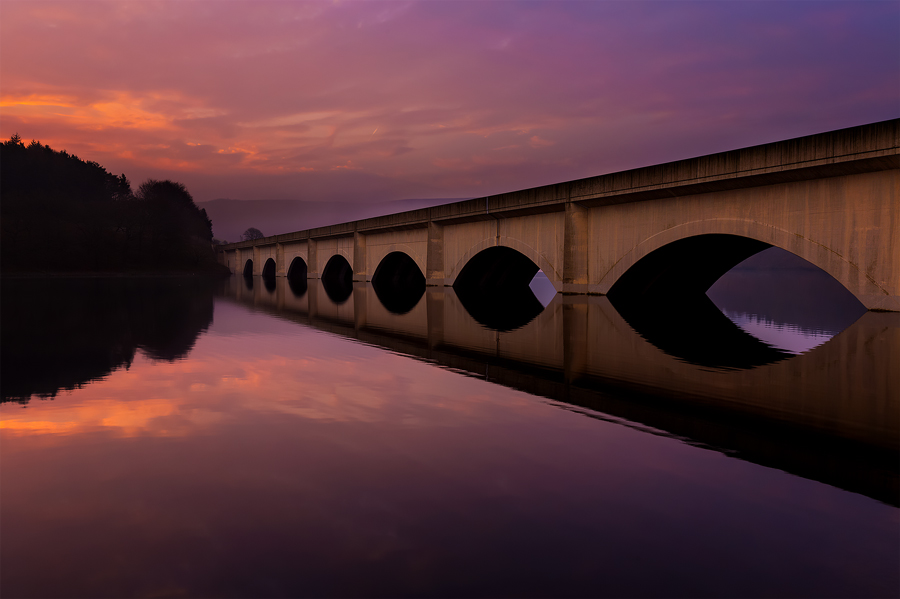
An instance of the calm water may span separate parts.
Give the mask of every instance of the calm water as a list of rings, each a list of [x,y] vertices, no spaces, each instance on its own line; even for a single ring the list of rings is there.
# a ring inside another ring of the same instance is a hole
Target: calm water
[[[0,592],[4,596],[896,596],[900,590],[898,315],[820,306],[790,314],[791,306],[746,302],[761,279],[750,271],[732,276],[710,292],[715,311],[649,317],[621,312],[606,299],[542,294],[540,280],[533,282],[536,297],[502,315],[503,326],[490,327],[493,312],[462,303],[450,290],[429,288],[403,315],[388,311],[371,286],[358,285],[338,304],[316,281],[294,290],[286,282],[86,279],[3,281],[1,437],[0,441]]]

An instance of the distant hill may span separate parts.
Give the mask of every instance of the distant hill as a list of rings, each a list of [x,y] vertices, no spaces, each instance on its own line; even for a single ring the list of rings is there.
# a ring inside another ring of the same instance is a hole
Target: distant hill
[[[242,233],[249,227],[255,227],[268,236],[377,216],[459,201],[466,198],[439,198],[435,199],[411,199],[373,203],[329,202],[294,200],[251,200],[219,199],[198,203],[199,207],[204,208],[213,224],[213,234],[217,239],[233,242],[238,241]]]

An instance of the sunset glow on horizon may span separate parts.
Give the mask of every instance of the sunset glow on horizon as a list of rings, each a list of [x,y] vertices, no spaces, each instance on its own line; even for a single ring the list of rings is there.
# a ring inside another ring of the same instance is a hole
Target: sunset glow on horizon
[[[17,134],[97,162],[116,174],[124,172],[135,185],[149,177],[182,181],[200,202],[217,198],[379,201],[408,198],[474,197],[600,174],[898,117],[900,106],[900,5],[895,2],[670,3],[212,2],[2,2],[0,16],[0,136]]]

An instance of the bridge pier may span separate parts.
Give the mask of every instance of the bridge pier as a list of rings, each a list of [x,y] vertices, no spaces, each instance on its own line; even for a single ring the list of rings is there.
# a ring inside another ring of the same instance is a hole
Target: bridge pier
[[[318,268],[317,243],[314,239],[310,238],[307,241],[308,262],[307,265],[307,278],[316,279],[320,278],[320,274]]]
[[[253,246],[252,268],[252,272],[253,276],[261,276],[262,272],[263,265],[261,259],[261,250],[260,246]]]
[[[276,263],[276,276],[286,276],[288,267],[285,263],[284,247],[284,243],[276,243],[276,255],[275,259]]]
[[[565,205],[563,276],[563,284],[562,293],[567,294],[579,294],[588,293],[589,275],[588,261],[589,255],[589,210],[569,200]]]
[[[358,231],[354,231],[353,258],[353,276],[352,280],[355,282],[365,282],[371,278],[367,278],[367,263],[366,240],[366,236]]]
[[[441,286],[445,285],[444,257],[444,227],[436,222],[429,220],[427,227],[426,266],[425,278],[427,286]]]

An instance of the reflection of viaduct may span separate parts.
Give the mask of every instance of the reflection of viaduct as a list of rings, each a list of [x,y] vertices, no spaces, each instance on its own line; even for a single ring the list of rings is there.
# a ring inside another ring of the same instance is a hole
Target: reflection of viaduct
[[[648,298],[704,292],[719,276],[750,255],[772,245],[788,250],[830,273],[869,309],[900,311],[900,119],[883,122],[655,166],[223,246],[219,258],[235,272],[268,276],[324,278],[345,276],[346,281],[407,281],[424,278],[427,285],[454,285],[490,291],[498,285],[522,285],[541,267],[558,291]]]
[[[491,380],[513,388],[620,417],[699,442],[737,452],[745,458],[869,495],[894,505],[900,500],[896,465],[900,439],[900,376],[895,368],[900,349],[900,314],[870,312],[830,341],[804,354],[749,368],[713,368],[691,362],[665,351],[634,331],[605,297],[558,295],[534,320],[512,331],[500,332],[481,326],[469,315],[453,291],[432,288],[407,314],[393,314],[383,306],[370,286],[358,282],[345,302],[336,305],[316,280],[301,294],[295,294],[283,278],[271,289],[236,277],[226,282],[225,294],[239,302],[300,323]]]

